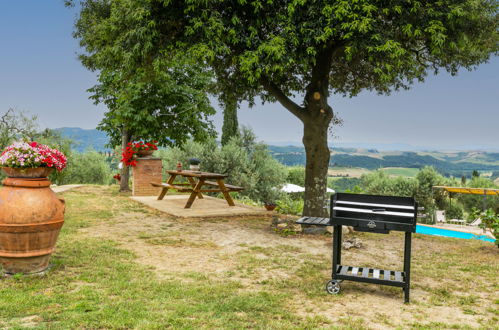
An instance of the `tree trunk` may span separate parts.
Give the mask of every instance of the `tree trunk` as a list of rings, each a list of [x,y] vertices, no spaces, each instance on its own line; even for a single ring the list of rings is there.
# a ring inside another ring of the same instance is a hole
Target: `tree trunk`
[[[303,144],[305,148],[306,156],[305,190],[303,216],[327,217],[326,200],[327,175],[330,157],[330,152],[328,146],[328,132],[329,126],[334,117],[333,109],[328,105],[329,87],[329,74],[331,67],[331,62],[335,49],[331,43],[318,52],[316,59],[316,64],[313,68],[310,82],[307,86],[304,102],[304,106],[300,106],[288,97],[278,86],[274,84],[266,77],[261,78],[261,83],[268,93],[274,97],[289,111],[303,122],[304,126]]]
[[[319,121],[312,118],[307,118],[303,121],[304,129],[303,142],[306,154],[305,188],[303,216],[327,217],[326,200],[327,175],[330,157],[330,153],[327,142],[328,140],[328,133],[329,121]]]
[[[239,136],[238,123],[237,113],[238,103],[235,99],[228,97],[223,101],[224,111],[224,115],[221,141],[222,145],[226,145],[232,137]]]
[[[125,166],[124,162],[121,171],[120,192],[129,192],[130,190],[129,185],[130,171],[129,166]],[[122,131],[122,144],[121,146],[123,151],[126,148],[131,139],[131,137],[128,131],[128,130],[123,128]]]

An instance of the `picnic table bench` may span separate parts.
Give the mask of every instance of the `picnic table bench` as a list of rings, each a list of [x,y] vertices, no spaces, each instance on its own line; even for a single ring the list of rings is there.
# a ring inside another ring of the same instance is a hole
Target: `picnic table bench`
[[[161,192],[157,199],[162,200],[167,193],[169,189],[174,189],[180,192],[189,192],[191,193],[184,208],[190,208],[192,205],[196,197],[203,199],[203,192],[221,192],[230,206],[235,206],[235,204],[229,193],[231,192],[244,190],[244,188],[233,185],[227,184],[224,181],[227,175],[222,174],[205,172],[182,170],[181,171],[175,170],[168,170],[169,177],[166,183],[151,183],[153,186],[162,188]],[[176,176],[180,176],[185,178],[190,182],[186,183],[174,183]],[[204,188],[204,186],[208,186],[212,188]]]

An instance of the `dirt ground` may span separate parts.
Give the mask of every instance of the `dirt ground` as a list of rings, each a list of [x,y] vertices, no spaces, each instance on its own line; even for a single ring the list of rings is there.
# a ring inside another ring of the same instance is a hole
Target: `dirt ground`
[[[270,227],[270,221],[247,218],[230,220],[176,219],[157,213],[152,216],[138,212],[119,215],[109,222],[97,224],[81,230],[84,235],[115,240],[136,254],[138,262],[149,267],[161,278],[179,278],[186,281],[193,281],[203,277],[241,282],[241,290],[259,290],[263,288],[288,293],[290,311],[304,316],[321,315],[332,320],[363,320],[359,328],[381,329],[424,325],[423,328],[445,328],[452,325],[478,327],[490,324],[497,314],[498,283],[482,283],[478,286],[472,282],[480,279],[460,278],[459,274],[449,279],[445,279],[446,269],[429,269],[435,251],[453,251],[448,242],[439,238],[429,246],[427,239],[413,239],[413,274],[411,296],[411,304],[403,304],[402,289],[397,288],[351,282],[342,283],[342,294],[335,296],[327,295],[322,288],[330,275],[331,238],[326,236],[279,236]],[[379,263],[386,269],[402,269],[402,234],[376,235],[363,234],[364,247],[343,252],[345,264],[381,267]],[[473,292],[472,306],[466,306],[466,300]],[[493,249],[485,248],[487,252],[499,256]],[[448,267],[453,269],[457,267],[452,260]]]

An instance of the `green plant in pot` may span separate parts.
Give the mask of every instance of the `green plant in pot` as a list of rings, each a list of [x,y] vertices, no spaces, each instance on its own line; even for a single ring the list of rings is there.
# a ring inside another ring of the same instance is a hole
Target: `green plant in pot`
[[[264,207],[269,211],[273,211],[276,207],[277,206],[276,201],[280,198],[281,194],[281,193],[278,189],[274,188],[270,188],[260,192],[260,197],[264,204]]]
[[[197,158],[190,158],[189,161],[189,169],[193,171],[199,171],[200,169],[200,164],[201,160]]]

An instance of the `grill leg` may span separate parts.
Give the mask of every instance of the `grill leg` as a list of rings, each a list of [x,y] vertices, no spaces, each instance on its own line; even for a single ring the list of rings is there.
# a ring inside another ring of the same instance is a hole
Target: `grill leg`
[[[333,240],[333,259],[332,276],[333,280],[335,278],[335,274],[337,271],[338,264],[341,264],[341,243],[342,229],[342,225],[334,225]]]
[[[405,303],[409,303],[410,293],[410,273],[411,251],[411,245],[412,233],[410,232],[406,232],[405,235],[404,261],[405,282],[404,293],[404,297]]]

